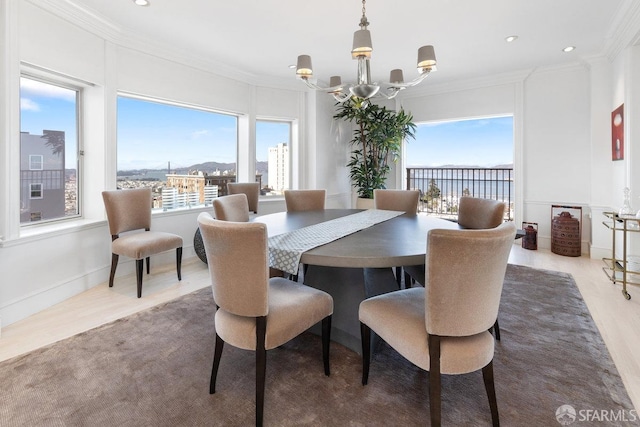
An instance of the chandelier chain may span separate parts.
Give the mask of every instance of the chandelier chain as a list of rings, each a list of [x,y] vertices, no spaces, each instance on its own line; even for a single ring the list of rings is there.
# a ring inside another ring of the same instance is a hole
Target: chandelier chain
[[[362,17],[360,21],[360,25],[361,29],[367,29],[367,27],[369,24],[369,23],[366,16],[366,4],[365,6],[366,0],[362,0]]]

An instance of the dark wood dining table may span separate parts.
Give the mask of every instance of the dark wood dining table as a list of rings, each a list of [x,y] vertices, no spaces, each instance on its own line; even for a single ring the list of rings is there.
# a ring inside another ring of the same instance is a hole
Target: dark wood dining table
[[[432,229],[459,229],[458,223],[422,214],[408,216],[404,214],[306,251],[301,255],[300,262],[306,266],[303,278],[305,284],[328,292],[334,298],[334,312],[332,324],[332,340],[360,353],[361,349],[360,330],[358,312],[360,302],[367,298],[384,293],[398,290],[398,285],[393,271],[393,267],[424,264],[427,247],[427,232]],[[253,221],[265,223],[270,237],[360,212],[360,209],[327,209],[318,211],[284,212],[255,217]]]

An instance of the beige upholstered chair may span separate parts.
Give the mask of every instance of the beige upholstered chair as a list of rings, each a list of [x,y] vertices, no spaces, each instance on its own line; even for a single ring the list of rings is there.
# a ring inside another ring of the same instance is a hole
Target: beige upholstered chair
[[[373,191],[374,197],[374,205],[376,209],[399,211],[403,211],[408,215],[416,215],[419,201],[419,190],[398,190],[376,189]]]
[[[178,279],[181,280],[181,264],[183,240],[179,235],[164,232],[150,231],[152,201],[150,188],[141,188],[139,189],[104,191],[102,194],[107,216],[110,233],[112,237],[112,260],[109,281],[109,287],[113,286],[116,269],[120,254],[136,260],[137,296],[141,298],[143,277],[143,264],[146,257],[147,269],[147,275],[150,271],[150,256],[169,250],[176,249],[176,262]],[[120,233],[144,230],[140,232],[127,233],[121,237]]]
[[[216,378],[224,343],[243,349],[256,351],[256,425],[262,425],[264,400],[266,363],[266,351],[278,347],[294,338],[318,322],[322,321],[322,347],[325,376],[330,374],[329,359],[329,348],[333,299],[325,292],[281,278],[268,278],[267,232],[265,223],[240,223],[215,220],[207,213],[201,213],[197,219],[205,244],[212,285],[213,297],[217,307],[215,317],[216,341],[209,393],[215,393]]]
[[[501,201],[464,196],[460,198],[458,209],[458,223],[462,228],[475,229],[485,229],[494,228],[500,225],[504,220],[505,203]],[[425,266],[422,265],[404,267],[405,275],[405,286],[409,287],[411,283],[415,281],[424,286],[425,274]]]
[[[441,426],[441,374],[464,374],[482,369],[494,427],[499,425],[499,420],[493,376],[494,339],[488,331],[496,320],[509,253],[517,230],[512,222],[507,222],[496,228],[483,230],[456,230],[434,229],[428,233],[428,249],[426,257],[427,281],[425,288],[412,288],[388,293],[367,299],[360,304],[359,317],[361,324],[363,359],[362,384],[367,385],[370,362],[370,334],[371,330],[413,364],[429,372],[429,394],[431,426]]]
[[[374,189],[374,205],[375,209],[379,209],[397,211],[403,211],[407,215],[416,215],[419,201],[419,190],[400,190]],[[401,287],[402,271],[402,267],[396,267],[395,272],[396,280],[399,288]]]
[[[497,200],[480,198],[468,197],[460,197],[458,211],[458,223],[461,227],[471,229],[485,229],[497,227],[504,221],[505,203]]]
[[[458,209],[458,224],[462,227],[468,229],[488,229],[497,227],[504,222],[504,212],[506,206],[504,202],[490,199],[476,198],[465,196],[460,198]],[[405,278],[405,287],[410,287],[415,281],[424,286],[425,281],[425,265],[404,266]],[[501,339],[498,318],[492,328],[498,341]]]
[[[285,190],[284,194],[287,211],[291,212],[294,211],[299,211],[320,210],[324,209],[325,205],[326,190],[322,189],[320,190]]]
[[[260,191],[260,184],[256,182],[256,183],[227,183],[228,194],[244,194],[247,196],[249,211],[258,214],[258,206]]]
[[[236,194],[224,196],[213,199],[213,207],[215,218],[222,221],[245,222],[249,222],[249,206],[246,194],[240,193],[241,194]]]

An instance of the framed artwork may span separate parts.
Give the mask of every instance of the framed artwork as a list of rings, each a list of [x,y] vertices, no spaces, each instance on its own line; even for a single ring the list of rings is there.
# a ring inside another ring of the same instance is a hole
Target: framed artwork
[[[612,134],[612,161],[620,160],[624,160],[624,117],[623,110],[624,104],[622,104],[612,112],[611,116]]]

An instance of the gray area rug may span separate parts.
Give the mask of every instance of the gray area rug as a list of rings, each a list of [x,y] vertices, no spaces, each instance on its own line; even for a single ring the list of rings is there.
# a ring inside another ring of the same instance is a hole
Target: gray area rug
[[[254,424],[254,353],[225,346],[215,396],[207,393],[213,353],[213,302],[209,287],[170,302],[1,363],[0,426],[245,426]],[[585,410],[628,417],[633,407],[602,340],[570,275],[509,265],[500,312],[502,339],[496,346],[495,377],[502,426],[557,426],[556,411],[561,405],[571,405],[578,413],[575,425],[639,425],[623,421],[604,422],[580,419]],[[361,385],[361,359],[356,353],[332,342],[330,378],[323,375],[320,338],[307,332],[291,342],[268,353],[265,422],[266,426],[421,426],[429,424],[427,373],[413,366],[382,342],[374,356],[367,387]],[[443,426],[490,426],[490,414],[480,372],[464,376],[443,376]]]

